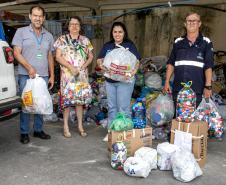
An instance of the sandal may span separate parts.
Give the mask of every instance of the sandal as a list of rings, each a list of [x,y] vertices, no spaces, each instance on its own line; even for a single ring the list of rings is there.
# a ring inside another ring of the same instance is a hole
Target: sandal
[[[83,130],[80,131],[79,129],[79,133],[81,137],[86,137],[87,135],[87,133]]]
[[[69,128],[66,129],[65,128],[63,134],[65,138],[71,138],[71,134],[69,130]]]

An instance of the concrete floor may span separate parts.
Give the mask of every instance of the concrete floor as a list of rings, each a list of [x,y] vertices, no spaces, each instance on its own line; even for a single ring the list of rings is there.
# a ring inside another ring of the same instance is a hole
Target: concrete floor
[[[112,184],[137,185],[144,185],[148,184],[157,185],[175,185],[184,184],[173,178],[172,171],[162,171],[156,170],[151,172],[151,173],[146,179],[129,177],[122,171],[116,171],[111,168],[108,157],[107,146],[102,140],[106,132],[103,128],[92,125],[85,125],[89,134],[87,138],[81,138],[76,131],[75,127],[72,127],[71,130],[73,137],[69,139],[65,139],[62,135],[62,122],[50,123],[45,123],[45,131],[51,135],[53,139],[46,141],[44,141],[37,138],[30,137],[31,141],[28,145],[24,145],[19,142],[19,133],[18,129],[19,123],[19,115],[11,120],[0,122],[0,185],[90,185],[108,185]],[[187,184],[200,185],[226,185],[226,141],[222,142],[212,142],[208,143],[208,160],[206,165],[203,169],[204,175]]]

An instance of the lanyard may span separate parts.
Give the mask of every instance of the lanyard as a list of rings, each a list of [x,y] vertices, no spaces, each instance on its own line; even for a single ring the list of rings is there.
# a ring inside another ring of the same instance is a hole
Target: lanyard
[[[38,45],[39,49],[41,48],[41,43],[43,39],[43,34],[41,32],[41,37],[38,37],[35,33],[34,31],[33,34],[35,38]]]

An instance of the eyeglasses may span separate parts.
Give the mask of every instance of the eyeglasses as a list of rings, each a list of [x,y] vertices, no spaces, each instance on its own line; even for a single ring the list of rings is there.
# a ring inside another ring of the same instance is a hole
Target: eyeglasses
[[[197,23],[201,21],[199,20],[187,20],[185,21],[190,24],[193,23]]]
[[[80,26],[80,24],[76,23],[70,23],[69,26]]]

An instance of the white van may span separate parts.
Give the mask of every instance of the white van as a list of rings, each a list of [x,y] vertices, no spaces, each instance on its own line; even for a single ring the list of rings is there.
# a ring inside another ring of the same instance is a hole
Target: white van
[[[16,82],[14,72],[14,61],[13,52],[12,48],[10,48],[7,42],[0,40],[0,120],[4,119],[4,120],[11,117],[19,112],[21,108],[21,98],[17,95]]]

